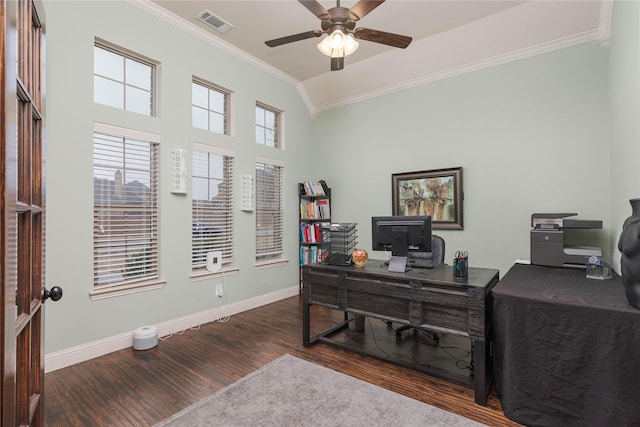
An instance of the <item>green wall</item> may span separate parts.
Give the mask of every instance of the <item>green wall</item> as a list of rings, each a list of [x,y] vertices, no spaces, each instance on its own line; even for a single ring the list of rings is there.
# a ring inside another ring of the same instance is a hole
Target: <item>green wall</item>
[[[233,303],[298,285],[297,181],[325,179],[333,191],[333,219],[359,223],[359,245],[370,250],[370,217],[391,214],[391,174],[462,166],[464,182],[464,230],[437,230],[446,239],[448,262],[458,248],[469,251],[471,266],[496,267],[504,274],[516,258],[529,258],[530,215],[535,212],[577,212],[581,218],[604,220],[604,229],[571,236],[576,242],[600,245],[607,259],[619,259],[614,247],[621,223],[629,212],[627,199],[640,196],[639,70],[638,2],[615,2],[611,48],[588,43],[428,84],[310,116],[296,88],[124,2],[47,1],[45,5],[47,16],[47,286],[64,286],[64,300],[46,307],[46,353],[57,352],[129,332],[142,325],[165,322],[215,307],[214,280],[190,281],[190,198],[170,194],[167,174],[161,176],[161,275],[168,283],[163,289],[91,302],[92,282],[92,130],[95,121],[161,134],[161,167],[167,171],[170,149],[191,149],[193,142],[213,144],[236,151],[236,190],[243,174],[254,174],[255,156],[271,157],[286,161],[286,265],[256,271],[253,265],[254,214],[235,210],[237,274],[225,278],[226,302]],[[160,61],[160,115],[156,118],[141,117],[92,103],[93,40],[96,36]],[[190,128],[190,76],[196,75],[234,91],[236,136],[221,136]],[[253,112],[256,99],[286,111],[286,151],[269,150],[253,143]]]
[[[371,249],[370,216],[391,214],[391,174],[463,166],[464,206],[464,230],[436,230],[446,241],[446,258],[450,264],[456,250],[468,250],[471,266],[498,268],[503,275],[517,258],[530,259],[530,217],[533,212],[577,212],[581,218],[604,220],[604,230],[571,236],[578,243],[586,238],[591,244],[603,247],[607,260],[610,256],[608,234],[611,225],[607,194],[610,188],[609,136],[607,66],[608,51],[593,42],[455,77],[321,113],[314,123],[315,143],[312,148],[316,174],[322,174],[333,189],[333,217],[340,221],[353,221],[359,223],[361,247]],[[372,257],[382,257],[383,253],[375,252]]]
[[[289,264],[257,270],[254,266],[254,214],[241,211],[237,197],[234,221],[238,273],[225,277],[225,302],[232,303],[298,285],[297,210],[297,181],[313,179],[308,173],[311,136],[311,118],[295,87],[261,71],[245,62],[171,26],[125,2],[98,2],[56,1],[45,3],[47,28],[47,285],[62,285],[65,297],[57,304],[47,304],[46,352],[50,353],[131,331],[142,325],[155,324],[217,307],[214,285],[221,279],[192,282],[190,278],[191,201],[189,197],[169,193],[169,162],[171,149],[191,149],[194,142],[212,144],[236,151],[234,187],[239,195],[241,175],[254,174],[256,155],[285,160],[286,254]],[[160,243],[161,277],[168,282],[163,289],[91,302],[89,293],[92,289],[92,219],[93,199],[92,142],[94,121],[151,132],[161,136]],[[160,62],[159,81],[159,117],[152,118],[93,104],[93,44],[96,36]],[[234,91],[235,137],[217,135],[191,127],[191,84],[192,74]],[[286,150],[276,150],[256,145],[254,133],[256,99],[285,111]]]
[[[640,118],[640,1],[615,1],[613,10],[610,63],[611,147],[611,178],[610,195],[611,217],[613,226],[611,238],[613,247],[617,248],[617,243],[624,219],[631,214],[631,208],[627,200],[640,197]],[[616,250],[613,257],[614,265],[619,270],[620,253]]]

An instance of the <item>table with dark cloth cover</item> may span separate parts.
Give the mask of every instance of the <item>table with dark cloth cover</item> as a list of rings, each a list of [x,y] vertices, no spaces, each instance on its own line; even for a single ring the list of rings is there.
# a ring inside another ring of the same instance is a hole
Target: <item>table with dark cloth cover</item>
[[[492,290],[494,312],[493,349],[495,384],[505,415],[512,420],[531,426],[640,426],[640,311],[627,303],[621,277],[616,275],[610,280],[587,279],[585,269],[560,268],[515,264]]]

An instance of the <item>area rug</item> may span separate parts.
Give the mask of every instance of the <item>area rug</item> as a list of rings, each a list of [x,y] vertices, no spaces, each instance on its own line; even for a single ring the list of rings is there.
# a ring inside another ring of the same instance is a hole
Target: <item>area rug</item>
[[[401,426],[405,427],[418,426],[476,427],[483,425],[474,421],[326,368],[286,354],[203,400],[159,423],[157,427],[193,426],[250,427],[358,426],[375,427]]]

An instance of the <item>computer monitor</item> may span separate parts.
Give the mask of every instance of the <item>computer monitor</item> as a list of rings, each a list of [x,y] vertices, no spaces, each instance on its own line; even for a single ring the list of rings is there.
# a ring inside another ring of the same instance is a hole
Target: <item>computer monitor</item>
[[[408,253],[413,251],[422,252],[432,252],[431,244],[432,240],[431,231],[431,216],[374,216],[372,219],[372,250],[391,250],[392,256],[389,265],[389,271],[394,272],[406,272],[406,267]]]

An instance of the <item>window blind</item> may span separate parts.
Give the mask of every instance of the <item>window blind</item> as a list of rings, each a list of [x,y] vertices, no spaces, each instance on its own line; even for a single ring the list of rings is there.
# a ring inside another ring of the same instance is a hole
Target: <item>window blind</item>
[[[158,143],[150,140],[139,138],[140,132],[130,132],[131,137],[122,134],[104,133],[99,130],[114,130],[107,126],[97,124],[94,134],[94,217],[93,221],[94,249],[94,286],[111,286],[158,278]]]
[[[284,164],[266,159],[257,159],[256,165],[256,261],[266,261],[281,258],[283,251],[283,180]]]
[[[233,164],[234,156],[233,152],[199,144],[195,144],[193,152],[192,161],[192,269],[196,271],[206,269],[207,253],[211,251],[222,251],[222,266],[230,265],[234,262],[233,253]]]

